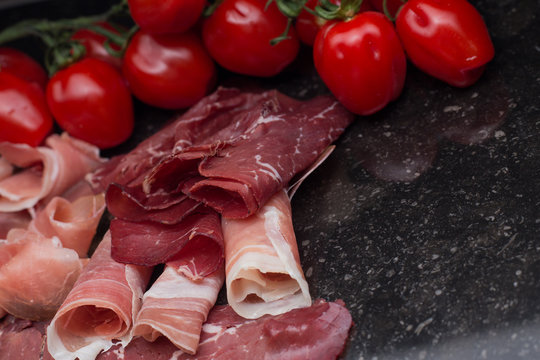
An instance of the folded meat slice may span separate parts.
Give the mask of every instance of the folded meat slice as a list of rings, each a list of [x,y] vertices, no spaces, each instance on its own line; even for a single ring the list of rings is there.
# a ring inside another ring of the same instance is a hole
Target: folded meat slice
[[[17,212],[0,212],[0,239],[5,239],[9,231],[14,228],[26,228],[29,224],[32,219],[29,212],[25,210],[22,210]]]
[[[208,320],[203,326],[199,347],[195,355],[183,353],[170,343],[161,338],[152,343],[146,341],[142,338],[136,338],[125,348],[115,347],[98,356],[97,360],[143,360],[147,359],[162,360],[191,360],[251,360],[255,359],[276,360],[336,360],[343,350],[352,324],[352,318],[342,301],[328,302],[318,300],[310,307],[292,310],[287,313],[275,316],[267,315],[255,320],[248,320],[238,316],[230,306],[216,306],[210,313]]]
[[[255,214],[245,219],[221,219],[225,245],[226,281],[228,302],[237,313],[246,318],[257,318],[266,314],[276,315],[296,308],[309,306],[311,302],[308,286],[300,262],[296,240],[293,227],[290,200],[284,190],[277,193]]]
[[[7,240],[0,241],[0,308],[17,317],[34,320],[42,320],[52,318],[68,294],[81,272],[86,261],[80,258],[74,250],[62,247],[60,241],[56,238],[47,238],[40,234],[22,229],[13,229],[8,234]]]
[[[110,348],[116,340],[125,346],[131,339],[134,319],[140,308],[142,295],[150,276],[151,268],[121,264],[113,260],[110,255],[111,244],[110,239],[110,233],[106,233],[91,259],[47,329],[47,343],[49,351],[54,358],[58,360],[70,359],[93,360],[101,351]]]
[[[55,197],[41,210],[37,212],[36,217],[30,224],[28,228],[31,231],[37,232],[49,238],[57,237],[65,248],[74,249],[80,257],[86,257],[93,238],[96,232],[97,226],[105,209],[105,202],[103,193],[95,195],[88,195],[80,197],[72,202],[62,197]]]
[[[59,195],[82,179],[85,175],[98,167],[104,161],[99,156],[98,148],[79,140],[74,139],[65,134],[60,135],[53,134],[46,139],[46,146],[38,147],[31,147],[25,144],[16,144],[4,142],[0,143],[0,155],[4,164],[0,166],[5,169],[7,161],[13,170],[9,176],[0,177],[0,211],[9,212],[17,211],[33,207],[41,200],[47,202],[53,197]],[[18,171],[14,171],[17,167]]]
[[[154,341],[160,336],[165,336],[178,348],[187,353],[194,354],[198,347],[200,335],[203,324],[206,320],[209,312],[214,305],[224,280],[224,271],[223,267],[202,279],[195,281],[186,277],[171,266],[167,266],[163,272],[148,291],[144,294],[142,307],[138,314],[134,329],[134,335],[142,336],[149,341]]]
[[[353,119],[353,115],[341,106],[338,101],[330,96],[321,96],[305,101],[296,100],[274,90],[260,93],[244,93],[229,89],[220,89],[208,98],[214,98],[215,102],[195,117],[193,113],[178,120],[176,141],[173,154],[159,163],[145,179],[143,185],[146,193],[152,193],[160,189],[170,190],[189,179],[189,186],[182,186],[183,191],[191,197],[213,207],[225,217],[244,218],[254,213],[277,191],[285,187],[295,175],[308,167],[333,142],[338,138]],[[203,134],[196,137],[191,135],[195,127],[204,130]],[[197,181],[192,181],[194,171],[198,176]],[[223,108],[235,110],[224,112]],[[232,107],[232,98],[236,101]]]
[[[120,219],[112,219],[111,224],[112,247],[111,254],[116,261],[147,266],[152,266],[163,263],[168,263],[174,266],[185,275],[196,280],[214,272],[223,264],[224,258],[223,241],[219,216],[213,209],[202,207],[184,218],[177,224],[166,224],[150,221],[128,221]]]

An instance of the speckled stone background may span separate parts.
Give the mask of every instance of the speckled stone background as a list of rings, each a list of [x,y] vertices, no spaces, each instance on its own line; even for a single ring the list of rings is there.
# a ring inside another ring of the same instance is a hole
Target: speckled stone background
[[[344,299],[355,323],[342,359],[540,359],[540,0],[485,0],[472,2],[483,15],[493,38],[497,54],[480,81],[470,89],[454,89],[409,67],[405,90],[398,100],[376,115],[358,119],[338,141],[336,151],[301,187],[293,199],[294,220],[303,265],[313,298]],[[306,98],[327,91],[314,70],[309,49],[304,48],[298,60],[277,78],[266,80],[239,77],[220,71],[220,83],[230,85],[275,87],[292,96]],[[104,10],[110,2],[48,1],[2,10],[2,26],[26,17],[61,17]],[[137,130],[130,142],[106,155],[125,151],[156,130],[171,116],[170,112],[153,109],[137,103]],[[31,41],[16,44],[30,52],[38,52],[40,47]],[[0,6],[14,6],[14,1],[2,1]]]

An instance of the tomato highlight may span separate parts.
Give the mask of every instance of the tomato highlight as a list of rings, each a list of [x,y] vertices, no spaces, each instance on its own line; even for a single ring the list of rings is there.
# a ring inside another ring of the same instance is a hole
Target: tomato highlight
[[[189,107],[206,95],[215,86],[216,72],[215,64],[204,48],[198,36],[192,33],[152,35],[139,30],[132,39],[125,53],[123,68],[123,74],[126,79],[133,94],[142,101],[153,106],[170,109],[177,109]]]
[[[287,34],[287,38],[274,45],[269,42],[281,35],[287,27],[288,20],[279,10],[274,1],[267,6],[265,0],[224,0],[210,16],[203,22],[203,37],[204,43],[210,54],[221,66],[231,71],[241,74],[263,77],[270,77],[279,73],[296,58],[299,48],[299,41],[295,29],[291,26]]]
[[[78,138],[95,145],[102,149],[116,146],[123,142],[131,135],[134,125],[133,105],[131,95],[120,73],[111,65],[101,60],[90,58],[86,58],[65,69],[58,71],[50,80],[46,91],[47,102],[51,111],[60,127],[74,137]]]
[[[53,121],[45,100],[45,96],[42,90],[37,86],[14,75],[4,71],[0,71],[0,141],[6,141],[14,143],[23,143],[33,146],[38,146],[51,131],[53,126]]]
[[[415,66],[430,75],[456,87],[466,87],[475,83],[482,74],[486,65],[494,57],[494,48],[486,26],[481,16],[475,8],[465,0],[449,0],[445,1],[433,0],[409,0],[402,8],[396,20],[396,28],[408,57]]]
[[[347,21],[332,21],[327,23],[318,34],[313,49],[315,67],[325,84],[338,100],[351,112],[361,115],[369,115],[381,109],[399,96],[403,88],[406,74],[406,58],[392,23],[381,13],[369,11],[358,14]]]

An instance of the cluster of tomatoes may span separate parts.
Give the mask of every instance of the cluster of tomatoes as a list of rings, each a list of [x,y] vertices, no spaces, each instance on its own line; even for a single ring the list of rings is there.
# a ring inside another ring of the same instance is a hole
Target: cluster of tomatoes
[[[72,135],[103,148],[113,147],[126,140],[134,130],[132,95],[149,105],[169,109],[188,108],[211,91],[216,85],[216,64],[230,71],[250,76],[269,77],[278,74],[296,58],[301,42],[313,47],[314,64],[322,80],[341,103],[355,114],[367,115],[380,110],[401,93],[406,76],[407,58],[421,70],[454,86],[463,87],[471,85],[480,77],[486,64],[494,55],[493,45],[481,15],[467,0],[322,0],[221,0],[209,5],[205,0],[173,0],[169,1],[127,0],[130,14],[137,26],[130,32],[124,32],[118,27],[104,22],[97,24],[100,31],[80,29],[70,37],[85,47],[81,58],[48,77],[38,63],[16,50],[4,48],[0,52],[0,140],[38,145],[51,130],[54,118],[60,127]],[[125,44],[115,36],[129,33]]]

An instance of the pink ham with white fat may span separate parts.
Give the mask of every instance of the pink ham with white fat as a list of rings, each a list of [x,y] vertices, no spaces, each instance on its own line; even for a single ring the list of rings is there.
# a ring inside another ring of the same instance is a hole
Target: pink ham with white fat
[[[76,359],[83,360],[93,360],[100,352],[109,348],[117,341],[124,345],[128,344],[132,337],[132,326],[141,305],[141,299],[151,273],[151,268],[123,264],[115,262],[110,256],[110,234],[107,233],[94,253],[91,259],[47,329],[47,343],[49,351],[56,360]]]
[[[16,144],[4,142],[0,143],[0,156],[1,160],[0,167],[0,212],[14,212],[31,208],[41,201],[46,203],[53,197],[61,194],[79,181],[88,173],[92,171],[105,161],[99,157],[99,149],[82,141],[74,139],[65,134],[59,135],[53,134],[47,138],[45,142],[46,146],[36,147],[31,147],[25,144]]]
[[[163,272],[148,291],[144,294],[142,307],[138,314],[134,329],[134,335],[142,336],[148,341],[154,341],[160,336],[165,336],[176,346],[183,351],[190,354],[195,354],[198,346],[202,327],[207,318],[208,314],[214,305],[224,280],[224,271],[223,267],[202,279],[194,281],[178,272],[172,266],[167,266]]]
[[[222,219],[225,249],[227,298],[230,306],[241,316],[252,319],[267,314],[275,315],[287,312],[295,308],[311,306],[311,298],[301,265],[292,220],[290,201],[285,191],[283,190],[277,193],[255,214],[245,219]]]
[[[31,232],[24,229],[13,229],[8,234],[7,240],[0,240],[0,308],[15,316],[26,319],[37,320],[49,319],[53,317],[82,271],[86,260],[80,259],[76,251],[63,247],[57,238],[48,238],[38,233]]]

